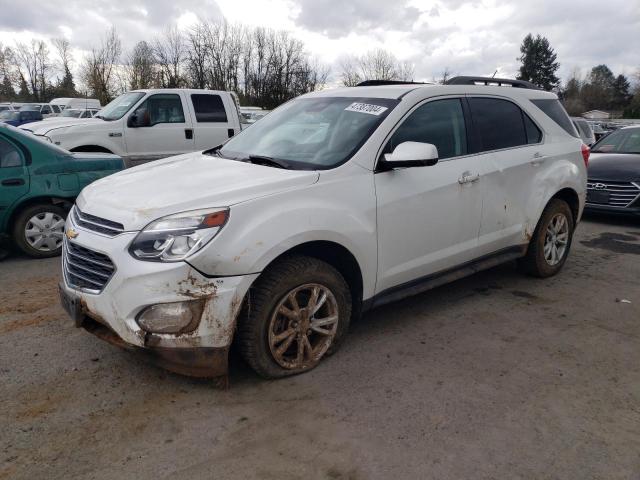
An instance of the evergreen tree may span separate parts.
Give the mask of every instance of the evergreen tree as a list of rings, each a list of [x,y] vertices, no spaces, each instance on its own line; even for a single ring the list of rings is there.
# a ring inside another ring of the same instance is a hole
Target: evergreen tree
[[[612,107],[615,109],[620,110],[627,106],[633,97],[630,93],[630,84],[628,80],[624,75],[620,74],[614,79],[612,86]]]
[[[602,64],[592,68],[587,82],[584,86],[582,96],[587,109],[611,110],[613,104],[615,75],[606,65]]]
[[[560,79],[555,75],[560,66],[557,60],[557,55],[551,47],[549,41],[544,37],[538,35],[534,38],[530,33],[524,39],[521,45],[520,50],[522,55],[519,59],[522,63],[517,78],[520,80],[526,80],[548,91],[558,87]]]

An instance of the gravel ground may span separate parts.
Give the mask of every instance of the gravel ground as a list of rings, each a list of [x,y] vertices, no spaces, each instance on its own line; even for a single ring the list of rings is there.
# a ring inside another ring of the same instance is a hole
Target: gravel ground
[[[372,311],[353,325],[343,349],[311,373],[283,380],[265,381],[258,378],[233,354],[230,389],[222,392],[207,382],[169,374],[72,326],[58,305],[56,286],[59,276],[59,259],[33,260],[14,256],[0,263],[0,478],[49,479],[165,478],[356,479],[462,478],[529,479],[639,479],[640,472],[640,221],[590,217],[580,224],[566,269],[554,279],[538,280],[519,275],[511,263],[418,296]]]

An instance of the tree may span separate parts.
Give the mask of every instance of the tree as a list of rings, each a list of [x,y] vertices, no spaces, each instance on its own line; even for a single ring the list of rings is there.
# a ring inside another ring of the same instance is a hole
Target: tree
[[[4,47],[0,43],[0,101],[13,101],[17,99],[17,95],[14,88],[14,74],[12,66],[14,64],[13,51],[8,47]]]
[[[20,42],[16,44],[15,57],[19,68],[26,72],[26,76],[21,72],[22,78],[28,82],[32,96],[37,101],[44,101],[51,68],[48,48],[44,41],[33,39],[30,44],[25,44]]]
[[[582,90],[582,96],[586,109],[599,109],[606,110],[611,109],[613,102],[613,85],[615,81],[615,77],[613,73],[606,65],[603,64],[593,67]]]
[[[621,110],[625,108],[629,103],[633,97],[630,93],[630,84],[628,80],[624,75],[620,74],[614,79],[612,86],[612,108],[617,110]]]
[[[128,56],[127,63],[126,79],[127,87],[132,90],[152,88],[156,80],[155,65],[155,57],[152,47],[145,41],[140,41],[135,46]]]
[[[548,91],[558,87],[560,79],[555,75],[560,66],[557,60],[557,55],[551,47],[549,41],[544,37],[538,35],[534,38],[530,33],[524,39],[520,47],[521,55],[518,60],[522,62],[517,79],[528,81]]]
[[[163,88],[178,88],[183,86],[182,70],[185,59],[185,44],[183,35],[175,26],[173,28],[166,30],[163,36],[158,38],[154,41],[153,50],[155,60],[159,70],[160,86]]]
[[[581,115],[585,110],[585,106],[582,97],[583,82],[578,71],[576,69],[568,80],[564,88],[560,92],[560,96],[565,108],[570,115],[575,116]]]
[[[85,59],[82,69],[82,77],[90,93],[93,97],[98,98],[103,105],[108,103],[113,99],[117,89],[117,78],[116,74],[117,64],[121,54],[121,42],[117,34],[116,30],[112,27],[103,38],[99,47],[94,47]]]
[[[57,83],[55,90],[55,95],[62,97],[74,97],[78,95],[71,70],[72,66],[72,58],[70,42],[64,38],[59,38],[51,40],[58,54],[63,76]]]
[[[347,56],[342,58],[340,62],[342,83],[346,86],[354,86],[365,80],[389,80],[410,81],[413,79],[414,71],[413,66],[408,62],[401,62],[391,53],[382,49],[371,50],[360,56]]]

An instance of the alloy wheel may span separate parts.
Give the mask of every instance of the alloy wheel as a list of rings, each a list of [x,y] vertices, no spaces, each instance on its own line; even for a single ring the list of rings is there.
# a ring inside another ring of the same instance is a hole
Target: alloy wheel
[[[338,329],[339,315],[338,305],[335,296],[328,287],[318,284],[304,284],[289,291],[280,301],[274,310],[269,323],[268,340],[271,353],[275,361],[283,368],[292,370],[308,368],[318,363],[325,354],[331,345]]]

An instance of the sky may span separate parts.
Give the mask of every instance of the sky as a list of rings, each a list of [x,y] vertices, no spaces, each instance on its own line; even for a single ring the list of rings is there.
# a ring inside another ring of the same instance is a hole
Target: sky
[[[97,44],[110,26],[115,26],[122,40],[125,51],[141,40],[151,40],[172,25],[186,30],[200,19],[218,20],[224,18],[231,22],[286,30],[304,42],[309,53],[332,68],[334,82],[339,79],[339,58],[348,54],[360,54],[374,48],[390,50],[398,59],[412,62],[415,70],[415,80],[428,81],[441,77],[445,68],[458,75],[493,75],[513,78],[518,68],[519,46],[526,33],[540,34],[547,37],[558,55],[561,66],[559,76],[565,80],[575,70],[585,75],[593,66],[604,63],[617,75],[621,73],[631,77],[640,72],[640,0],[539,0],[533,1],[497,0],[145,0],[32,0],[26,1],[0,0],[0,43],[11,46],[16,41],[65,37],[70,40],[77,65],[88,49]]]

